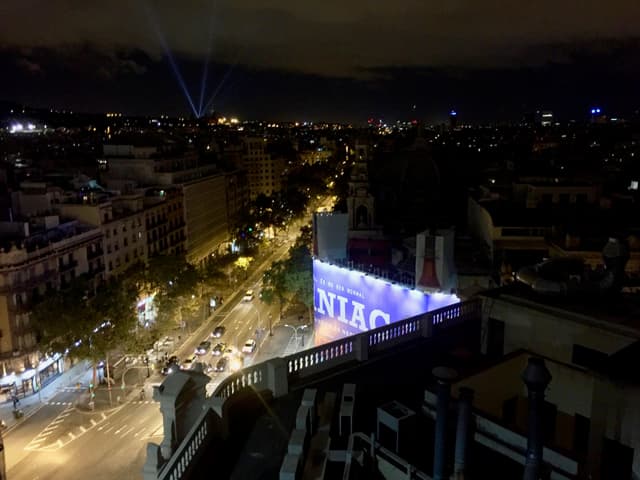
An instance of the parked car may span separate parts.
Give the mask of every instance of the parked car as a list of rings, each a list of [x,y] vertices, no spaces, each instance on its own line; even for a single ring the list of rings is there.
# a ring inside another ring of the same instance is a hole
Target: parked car
[[[212,337],[216,338],[220,338],[226,331],[226,327],[222,326],[217,326],[213,331],[212,333]]]
[[[213,349],[212,351],[212,355],[219,356],[226,352],[225,351],[227,347],[226,343],[218,343]]]
[[[208,363],[202,363],[204,373],[209,373],[215,370],[215,369],[212,364]]]
[[[248,302],[252,301],[254,297],[254,293],[252,289],[246,291],[244,296],[243,297],[242,301],[244,302]]]
[[[178,369],[180,364],[180,362],[177,356],[171,356],[166,361],[164,366],[161,370],[161,374],[166,376],[172,373]]]
[[[226,370],[228,362],[228,360],[226,357],[222,357],[217,363],[215,369],[216,372],[223,372]]]
[[[211,342],[207,341],[202,341],[198,346],[195,353],[198,355],[203,355],[207,353],[211,347]]]
[[[245,343],[242,348],[242,353],[253,353],[255,350],[257,346],[256,342],[254,339],[250,339],[245,342]]]
[[[197,356],[195,355],[185,360],[184,360],[180,366],[181,370],[190,370],[196,362],[197,360]]]

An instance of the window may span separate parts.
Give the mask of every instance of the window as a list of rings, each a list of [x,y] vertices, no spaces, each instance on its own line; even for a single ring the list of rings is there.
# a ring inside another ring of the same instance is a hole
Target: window
[[[123,246],[126,247],[128,246],[128,239],[126,236],[123,240]]]
[[[109,271],[113,270],[113,263],[110,261],[109,260],[108,267]]]

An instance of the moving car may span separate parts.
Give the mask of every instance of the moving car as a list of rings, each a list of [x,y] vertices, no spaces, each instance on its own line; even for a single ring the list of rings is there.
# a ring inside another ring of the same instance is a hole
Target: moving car
[[[255,350],[257,346],[256,342],[254,339],[250,339],[245,342],[245,343],[242,348],[242,353],[253,353]]]
[[[196,349],[195,353],[198,355],[202,355],[206,354],[209,350],[211,346],[211,342],[207,341],[204,341],[200,343]]]
[[[215,369],[216,372],[223,372],[226,370],[228,362],[228,360],[226,357],[222,357],[217,363]]]
[[[220,338],[226,332],[226,328],[223,326],[218,326],[213,330],[212,335],[212,337],[216,338]]]
[[[243,297],[242,301],[244,302],[248,302],[252,301],[254,297],[254,293],[252,289],[246,291],[244,296]]]
[[[226,343],[219,343],[213,348],[212,355],[219,356],[226,352],[225,351],[227,347]]]

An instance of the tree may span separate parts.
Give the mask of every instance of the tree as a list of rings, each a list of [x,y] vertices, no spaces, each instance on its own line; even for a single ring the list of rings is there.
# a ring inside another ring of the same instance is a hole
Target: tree
[[[303,241],[296,244],[290,251],[290,256],[286,262],[285,285],[286,290],[295,297],[295,299],[307,307],[309,314],[309,321],[313,323],[313,306],[314,302],[313,283],[313,267],[312,258],[308,246]]]
[[[86,278],[79,276],[67,290],[51,293],[32,309],[31,317],[38,332],[39,343],[45,350],[57,352],[67,351],[72,357],[91,361],[93,368],[93,382],[95,386],[97,364],[115,349],[134,344],[137,321],[135,306],[138,293],[122,280],[113,279],[99,288],[94,296],[89,296],[92,291],[91,286]]]
[[[268,305],[272,305],[277,299],[279,303],[279,317],[281,320],[284,304],[286,299],[287,293],[285,274],[286,274],[286,263],[283,261],[277,261],[272,264],[269,270],[266,271],[263,277],[263,286],[261,292],[261,300]],[[270,334],[272,334],[272,326],[270,321]]]
[[[185,325],[184,314],[190,315],[198,309],[201,298],[201,272],[195,267],[187,262],[184,256],[178,255],[160,255],[151,258],[143,273],[144,290],[149,294],[155,294],[154,301],[158,313],[155,324],[149,328],[150,344],[163,333],[178,325]]]

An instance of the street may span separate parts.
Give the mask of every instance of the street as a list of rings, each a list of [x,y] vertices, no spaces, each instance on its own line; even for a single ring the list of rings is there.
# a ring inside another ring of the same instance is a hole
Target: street
[[[7,475],[11,480],[78,479],[139,479],[146,454],[146,443],[151,442],[159,443],[162,437],[162,418],[157,404],[152,400],[150,385],[160,383],[163,379],[156,370],[147,381],[145,400],[133,394],[115,401],[119,391],[115,386],[112,391],[114,398],[113,407],[94,412],[82,411],[74,406],[80,394],[74,387],[61,388],[27,419],[4,434]],[[202,340],[210,340],[212,349],[219,342],[223,342],[240,350],[247,339],[256,339],[257,347],[253,353],[244,356],[244,366],[282,354],[296,347],[293,330],[278,325],[278,305],[268,306],[259,300],[261,278],[271,263],[282,258],[287,254],[290,243],[286,240],[282,245],[272,250],[252,267],[245,281],[238,285],[238,290],[172,354],[183,360],[193,355],[196,347]],[[230,371],[207,373],[212,379],[207,389],[210,394]],[[212,355],[211,350],[197,360],[215,366],[220,357]],[[227,330],[219,340],[210,336],[217,325],[223,325]],[[255,291],[255,298],[250,301],[241,301],[244,294],[249,287]],[[274,336],[269,336],[269,314],[273,318]]]

